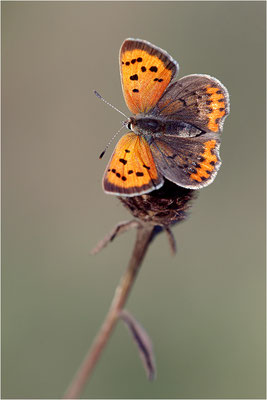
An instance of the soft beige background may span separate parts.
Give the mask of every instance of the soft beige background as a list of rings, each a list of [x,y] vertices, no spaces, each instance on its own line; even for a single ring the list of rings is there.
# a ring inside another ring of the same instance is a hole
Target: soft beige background
[[[265,4],[261,2],[79,2],[4,2],[2,6],[2,117],[3,175],[2,362],[2,398],[60,398],[84,356],[106,313],[116,285],[126,266],[134,241],[134,232],[121,237],[97,256],[90,256],[89,251],[118,221],[128,219],[129,215],[116,198],[103,193],[101,186],[102,174],[111,152],[100,162],[98,156],[120,125],[122,119],[120,115],[99,101],[92,93],[95,88],[108,100],[128,114],[121,92],[118,63],[118,49],[126,37],[143,38],[167,50],[180,64],[180,76],[192,73],[207,73],[220,79],[229,90],[231,98],[231,114],[225,124],[221,152],[223,164],[214,184],[200,191],[189,220],[173,229],[179,248],[177,257],[171,258],[166,238],[162,235],[151,246],[127,306],[145,327],[153,339],[159,375],[154,383],[147,381],[134,345],[124,327],[118,326],[82,397],[93,398],[265,398],[265,392],[265,147]]]

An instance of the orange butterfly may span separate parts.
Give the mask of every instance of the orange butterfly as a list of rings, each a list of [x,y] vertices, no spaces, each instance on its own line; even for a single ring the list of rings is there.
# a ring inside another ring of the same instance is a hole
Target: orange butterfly
[[[138,39],[126,39],[123,43],[120,50],[120,65],[121,79],[124,97],[129,110],[134,114],[125,124],[131,131],[123,136],[119,141],[112,155],[103,177],[103,187],[105,192],[122,196],[135,196],[150,192],[161,187],[165,178],[185,188],[198,189],[208,185],[213,181],[221,164],[219,156],[220,136],[224,121],[230,110],[229,95],[227,90],[218,80],[207,75],[189,75],[175,82],[171,83],[177,74],[179,68],[178,64],[168,53],[146,41]]]

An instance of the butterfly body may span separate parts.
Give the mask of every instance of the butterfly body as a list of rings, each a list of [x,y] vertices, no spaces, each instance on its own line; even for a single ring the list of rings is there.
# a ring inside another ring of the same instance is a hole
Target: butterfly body
[[[178,136],[182,137],[195,136],[199,134],[204,133],[201,130],[189,124],[185,123],[181,121],[171,120],[162,120],[162,118],[154,118],[148,115],[147,117],[140,116],[132,117],[126,122],[126,126],[135,133],[142,135],[149,141],[152,137],[169,136]]]
[[[125,124],[131,131],[121,138],[113,154],[104,174],[103,183],[104,190],[108,193],[125,196],[134,196],[146,193],[159,188],[163,185],[165,178],[185,188],[196,189],[206,186],[213,181],[221,164],[219,155],[220,135],[224,120],[229,113],[229,96],[227,90],[218,80],[207,75],[190,75],[171,84],[178,71],[178,64],[164,51],[146,41],[135,39],[126,39],[121,47],[120,56],[121,79],[125,99],[128,106],[134,115],[128,119]]]

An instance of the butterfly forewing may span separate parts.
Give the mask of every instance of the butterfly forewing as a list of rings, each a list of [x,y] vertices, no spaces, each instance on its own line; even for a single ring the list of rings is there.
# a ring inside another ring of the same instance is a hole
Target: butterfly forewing
[[[213,181],[221,164],[219,156],[219,141],[218,137],[212,134],[205,134],[198,137],[163,137],[155,139],[151,144],[152,153],[155,160],[158,171],[167,179],[185,188],[197,189],[208,185]]]
[[[142,40],[126,39],[122,45],[120,52],[120,66],[122,86],[125,99],[127,106],[133,114],[146,113],[154,107],[177,72],[178,70],[178,64],[163,50],[155,46],[148,42]]]
[[[163,182],[163,178],[157,171],[150,148],[147,142],[144,138],[133,133],[128,133],[121,138],[116,147],[104,174],[103,183],[103,187],[106,192],[109,193],[120,195],[130,196],[147,193],[162,186]]]
[[[179,120],[189,123],[197,127],[206,132],[217,132],[222,129],[224,120],[229,113],[229,95],[227,90],[218,80],[207,75],[189,75],[170,85],[157,104],[153,112],[157,115],[163,118]]]

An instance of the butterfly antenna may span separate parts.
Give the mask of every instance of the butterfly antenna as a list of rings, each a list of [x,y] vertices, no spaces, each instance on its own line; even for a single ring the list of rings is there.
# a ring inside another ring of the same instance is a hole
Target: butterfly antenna
[[[104,99],[98,92],[94,90],[94,94],[105,103],[114,109],[121,114],[127,118],[128,118],[124,113],[119,110],[114,106]]]
[[[102,158],[104,155],[106,151],[110,145],[111,143],[114,139],[124,127],[124,124],[115,134],[108,143],[105,148],[103,152],[100,154],[99,159],[103,159]]]

